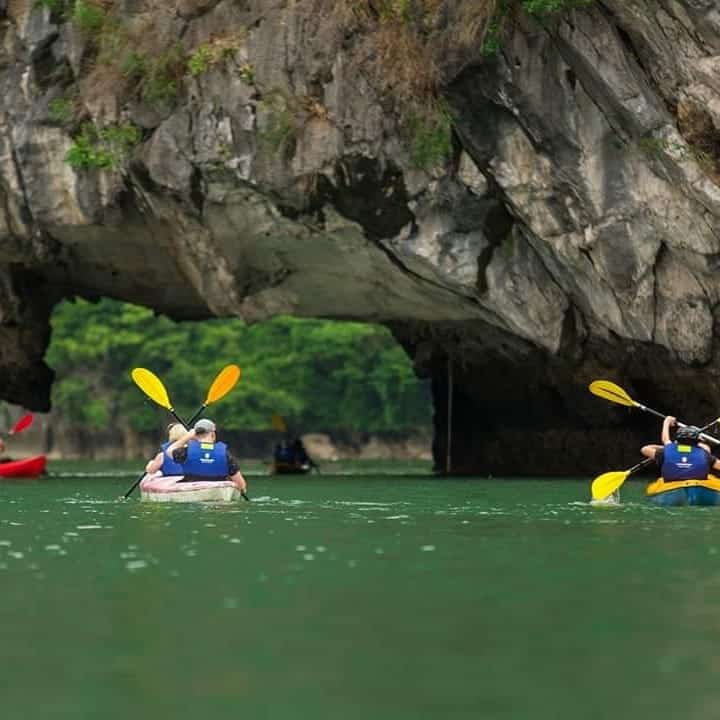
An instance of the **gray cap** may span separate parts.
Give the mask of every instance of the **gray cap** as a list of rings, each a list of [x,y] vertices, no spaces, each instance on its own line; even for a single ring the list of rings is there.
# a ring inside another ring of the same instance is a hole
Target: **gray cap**
[[[203,418],[198,420],[194,425],[194,429],[197,434],[203,434],[216,431],[216,427],[215,423],[208,419]]]

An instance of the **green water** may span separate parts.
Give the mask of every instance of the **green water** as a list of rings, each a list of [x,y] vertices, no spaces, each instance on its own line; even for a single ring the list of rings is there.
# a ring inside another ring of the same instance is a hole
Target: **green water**
[[[50,466],[61,476],[0,484],[0,657],[4,679],[0,704],[2,720],[168,718],[337,719],[504,718],[715,718],[720,699],[716,678],[720,623],[720,508],[659,509],[642,505],[640,485],[630,485],[619,508],[595,508],[587,505],[588,482],[437,480],[388,463],[355,475],[250,479],[251,504],[206,507],[118,502],[133,477],[72,477],[73,466]]]

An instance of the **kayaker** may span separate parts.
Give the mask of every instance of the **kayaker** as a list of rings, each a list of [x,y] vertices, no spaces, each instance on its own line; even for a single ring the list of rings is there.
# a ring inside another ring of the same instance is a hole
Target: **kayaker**
[[[720,460],[712,454],[708,445],[700,440],[701,431],[698,427],[690,426],[679,427],[675,434],[675,441],[671,440],[670,429],[677,424],[677,418],[668,415],[664,420],[661,436],[662,445],[651,444],[643,447],[640,452],[646,457],[654,459],[661,469],[661,476],[666,482],[686,480],[705,480],[711,470],[720,470]]]
[[[147,474],[154,474],[160,470],[164,476],[178,476],[183,474],[183,470],[182,466],[175,462],[165,454],[165,450],[169,447],[171,443],[177,440],[185,434],[186,429],[181,423],[174,423],[168,426],[168,441],[161,445],[161,449],[156,456],[152,460],[148,462],[145,469]]]
[[[289,464],[293,462],[293,451],[289,444],[285,441],[282,441],[275,446],[274,454],[274,458],[276,462]]]
[[[306,464],[313,464],[309,457],[305,448],[300,438],[296,438],[292,444],[293,458],[294,462],[301,465]]]
[[[216,440],[216,424],[208,419],[200,419],[195,423],[194,427],[168,446],[165,452],[166,456],[182,466],[183,482],[223,480],[228,479],[243,493],[247,491],[247,484],[239,469],[236,459],[225,444]]]
[[[317,464],[309,455],[300,437],[298,438],[292,443],[292,449],[294,457],[294,463],[302,467],[311,467],[317,469],[319,473],[319,468]]]

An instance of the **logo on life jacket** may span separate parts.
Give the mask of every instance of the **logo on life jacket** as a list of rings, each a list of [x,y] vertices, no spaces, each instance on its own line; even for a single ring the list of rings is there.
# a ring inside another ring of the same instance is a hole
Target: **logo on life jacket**
[[[214,444],[210,443],[201,443],[200,445],[201,449],[206,450],[206,451],[200,459],[199,457],[200,462],[206,464],[211,464],[214,462],[214,458],[212,458],[211,453],[214,447]]]
[[[680,461],[675,464],[679,467],[685,469],[693,467],[693,463],[688,463],[688,459],[686,455],[692,452],[692,446],[686,445],[678,445],[678,451],[684,454],[680,456]]]

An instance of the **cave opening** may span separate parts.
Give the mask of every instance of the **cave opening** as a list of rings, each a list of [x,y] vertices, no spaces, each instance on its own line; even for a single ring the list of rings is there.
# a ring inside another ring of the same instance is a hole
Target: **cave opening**
[[[132,368],[145,366],[161,379],[180,417],[189,417],[200,407],[214,378],[223,367],[231,363],[241,366],[241,379],[228,395],[206,410],[241,457],[267,461],[278,438],[303,436],[321,459],[405,459],[429,471],[432,425],[431,380],[416,377],[410,358],[391,332],[382,325],[282,316],[249,326],[236,318],[176,321],[145,307],[105,298],[93,301],[76,298],[58,303],[51,317],[52,334],[44,360],[55,373],[50,414],[38,416],[37,428],[24,439],[52,457],[131,460],[145,456],[160,442],[171,415],[150,401],[130,379]],[[20,409],[4,404],[1,411],[7,427]],[[287,429],[283,435],[273,425],[273,417],[282,417]]]

